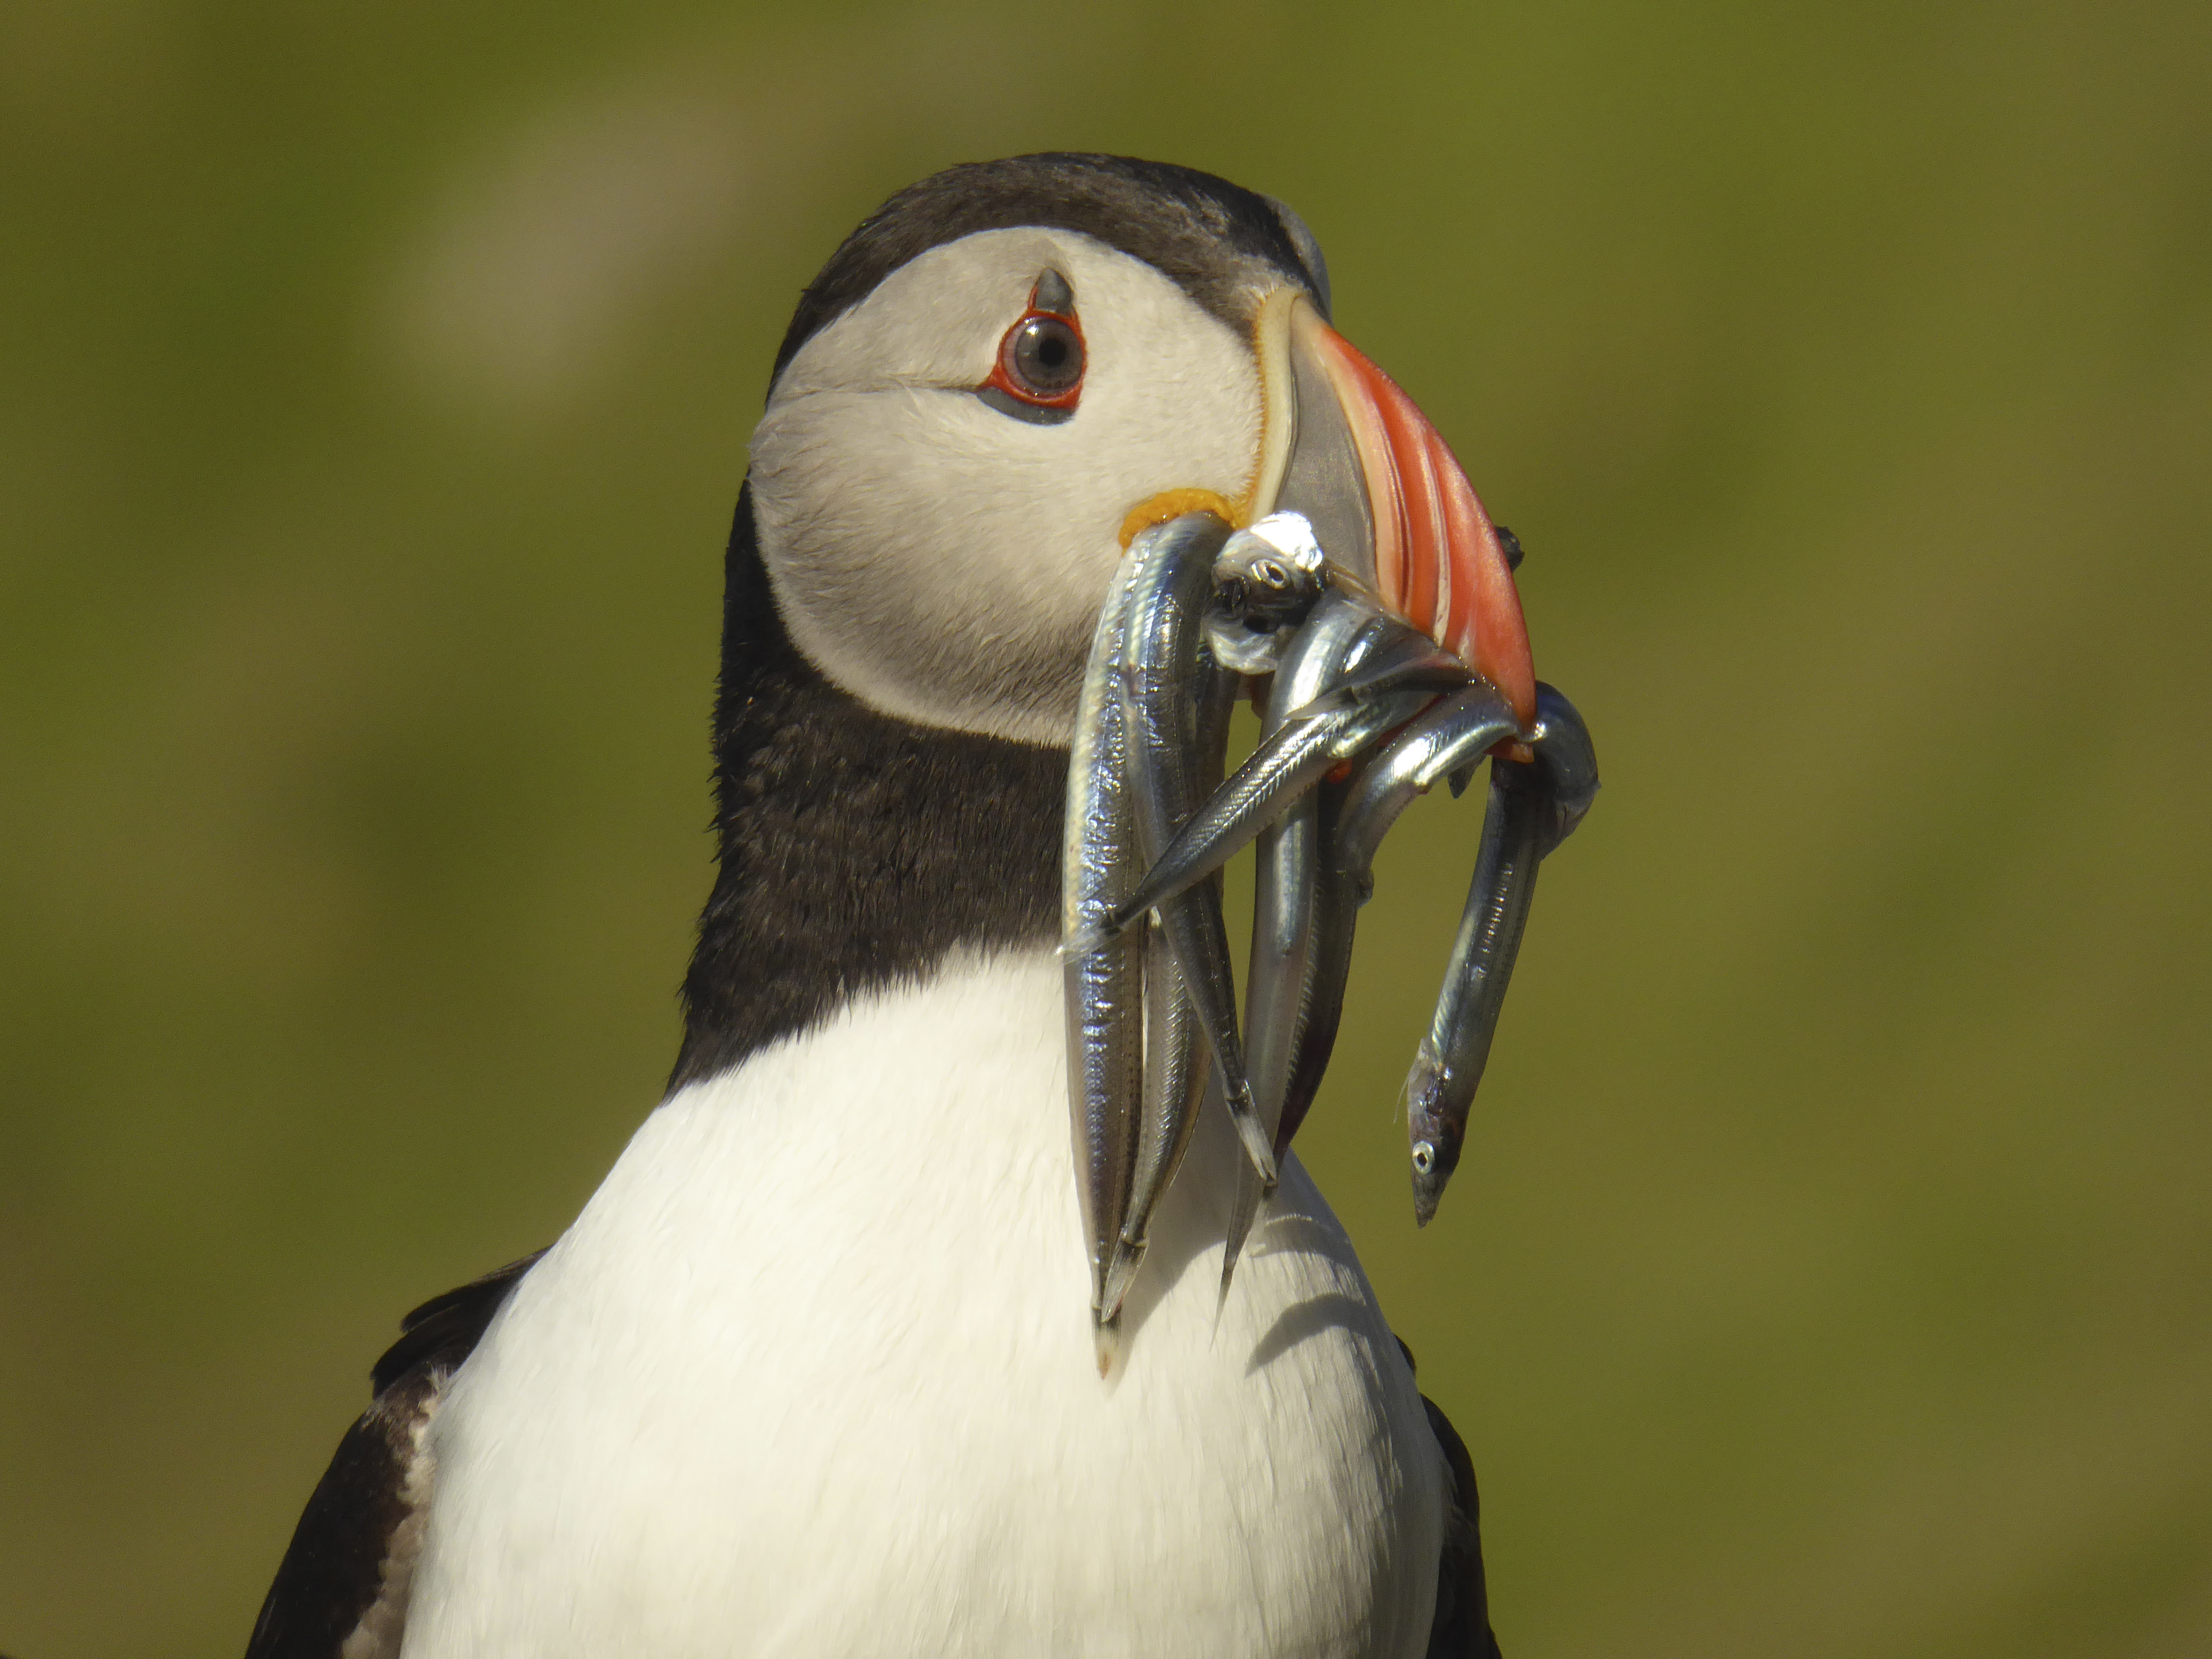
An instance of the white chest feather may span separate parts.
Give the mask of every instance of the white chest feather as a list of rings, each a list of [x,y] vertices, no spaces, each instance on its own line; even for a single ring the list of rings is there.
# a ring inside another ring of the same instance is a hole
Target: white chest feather
[[[438,1484],[407,1623],[406,1659],[726,1659],[726,1655],[1412,1655],[1426,1642],[1438,1550],[1443,1471],[1410,1378],[1344,1234],[1293,1158],[1216,1322],[1221,1245],[1239,1152],[1225,1121],[1205,1122],[1155,1227],[1114,1377],[1097,1375],[1066,1121],[1058,964],[1043,954],[956,960],[927,985],[863,1000],[829,1024],[674,1097],[648,1120],[572,1229],[526,1278],[453,1383],[432,1429]]]

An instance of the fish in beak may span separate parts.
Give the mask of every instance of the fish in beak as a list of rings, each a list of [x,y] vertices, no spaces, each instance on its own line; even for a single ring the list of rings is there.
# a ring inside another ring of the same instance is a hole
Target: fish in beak
[[[1544,720],[1515,577],[1518,544],[1494,524],[1442,435],[1397,384],[1329,325],[1308,293],[1284,286],[1261,304],[1255,331],[1264,406],[1261,453],[1249,494],[1235,503],[1196,490],[1172,490],[1131,513],[1133,568],[1217,547],[1207,640],[1189,696],[1226,672],[1268,686],[1259,746],[1237,773],[1201,799],[1185,791],[1174,823],[1152,823],[1141,880],[1126,871],[1127,828],[1116,829],[1117,848],[1084,842],[1081,814],[1071,810],[1070,872],[1114,871],[1069,917],[1070,1032],[1104,1032],[1083,976],[1109,959],[1137,971],[1148,917],[1156,934],[1141,1000],[1185,997],[1188,984],[1219,981],[1218,967],[1157,949],[1169,922],[1243,845],[1256,845],[1257,876],[1243,1050],[1247,1075],[1224,1068],[1231,1092],[1249,1086],[1239,1127],[1266,1136],[1243,1170],[1224,1255],[1222,1295],[1273,1182],[1267,1146],[1279,1157],[1311,1103],[1332,1049],[1376,845],[1407,803],[1446,777],[1459,789],[1486,753],[1510,771],[1512,787],[1492,791],[1492,817],[1468,902],[1468,914],[1510,916],[1457,947],[1434,1024],[1452,1058],[1476,1062],[1447,1066],[1424,1043],[1413,1149],[1418,1217],[1425,1223],[1450,1172],[1543,853],[1528,825],[1578,818],[1596,784],[1580,720]],[[1115,1200],[1132,1158],[1170,1176],[1203,1093],[1179,1085],[1172,1099],[1135,1101],[1132,1060],[1122,1060],[1118,1105],[1095,1098],[1096,1068],[1073,1078],[1079,1142],[1111,1178],[1090,1194],[1095,1301],[1104,1367],[1152,1202],[1126,1205],[1116,1245]],[[1103,718],[1133,779],[1164,770],[1197,776],[1202,758],[1128,743],[1127,711]],[[1553,771],[1531,744],[1570,725],[1582,743],[1568,785],[1573,807],[1553,799]],[[1110,676],[1133,671],[1118,642],[1094,655],[1086,709],[1103,710]],[[1099,637],[1118,641],[1139,613],[1126,580],[1115,585]],[[1121,1124],[1118,1147],[1102,1147],[1098,1130]],[[1153,719],[1150,729],[1195,731],[1194,723]],[[1093,785],[1072,777],[1072,810]],[[1497,857],[1502,834],[1522,855]]]

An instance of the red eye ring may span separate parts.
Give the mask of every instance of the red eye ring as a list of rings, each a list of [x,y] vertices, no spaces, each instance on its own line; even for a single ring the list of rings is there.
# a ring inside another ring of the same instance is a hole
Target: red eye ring
[[[1072,411],[1079,402],[1087,362],[1087,349],[1080,324],[1072,308],[1063,311],[1038,307],[1033,290],[1030,305],[1002,337],[993,372],[983,389],[995,392],[1022,404],[1042,410]]]

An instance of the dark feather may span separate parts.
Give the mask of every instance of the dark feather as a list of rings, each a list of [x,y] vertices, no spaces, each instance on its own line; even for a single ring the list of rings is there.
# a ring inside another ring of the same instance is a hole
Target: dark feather
[[[776,358],[772,382],[810,337],[869,295],[889,274],[930,249],[981,231],[1013,227],[1041,227],[1080,232],[1153,265],[1182,286],[1201,306],[1241,332],[1250,325],[1255,268],[1304,286],[1327,314],[1328,284],[1310,237],[1270,199],[1208,173],[1174,165],[1097,154],[1047,153],[956,166],[894,194],[847,238],[804,293]]]
[[[1498,1645],[1490,1626],[1480,1533],[1480,1504],[1474,1469],[1467,1448],[1441,1409],[1424,1395],[1423,1406],[1453,1476],[1454,1490],[1447,1502],[1436,1613],[1428,1651],[1429,1659],[1501,1659]]]
[[[1447,1496],[1436,1604],[1426,1659],[1501,1659],[1500,1650],[1490,1625],[1480,1534],[1480,1505],[1474,1471],[1465,1444],[1439,1406],[1422,1395],[1423,1407],[1452,1478],[1452,1490]],[[1398,1340],[1410,1371],[1415,1365],[1411,1348]]]
[[[686,1028],[670,1089],[724,1072],[763,1045],[802,1029],[853,996],[926,973],[953,946],[1049,945],[1056,939],[1067,750],[914,725],[873,710],[830,683],[799,651],[785,632],[758,553],[749,489],[741,492],[727,556],[722,662],[714,723],[719,871],[682,993]]]
[[[402,1320],[403,1335],[373,1367],[374,1403],[348,1431],[306,1507],[263,1606],[246,1651],[248,1659],[336,1659],[346,1641],[374,1612],[389,1623],[389,1639],[373,1650],[380,1658],[396,1653],[404,1603],[379,1609],[387,1589],[403,1589],[418,1542],[400,1536],[422,1494],[409,1496],[407,1481],[416,1455],[416,1439],[450,1376],[473,1349],[499,1308],[542,1251],[421,1304]]]

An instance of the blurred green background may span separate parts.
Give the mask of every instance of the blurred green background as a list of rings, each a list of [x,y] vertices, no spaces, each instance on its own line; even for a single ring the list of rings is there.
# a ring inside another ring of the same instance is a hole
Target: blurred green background
[[[1391,1104],[1437,981],[1478,823],[1473,801],[1416,810],[1388,848],[1337,1067],[1303,1144],[1481,1470],[1497,1626],[1510,1656],[2154,1656],[2212,1653],[2212,882],[2205,833],[2212,714],[2212,11],[2199,4],[957,5],[303,4],[6,0],[0,21],[0,1647],[25,1659],[236,1653],[296,1516],[404,1308],[556,1236],[654,1101],[677,1036],[672,996],[708,873],[706,736],[722,542],[771,352],[798,290],[844,232],[894,187],[956,159],[1068,146],[1185,161],[1291,200],[1328,247],[1343,329],[1413,392],[1530,550],[1522,579],[1540,667],[1590,718],[1607,779],[1599,810],[1547,873],[1468,1162],[1436,1226],[1415,1233]]]

